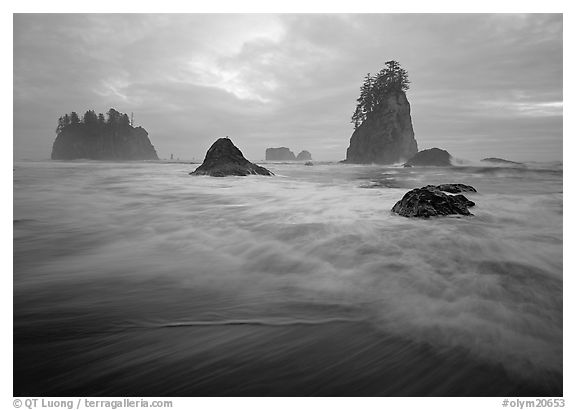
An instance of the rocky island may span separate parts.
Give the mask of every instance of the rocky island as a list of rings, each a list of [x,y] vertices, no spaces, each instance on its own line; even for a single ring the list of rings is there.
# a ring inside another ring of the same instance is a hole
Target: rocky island
[[[51,159],[58,160],[88,159],[95,160],[159,160],[154,147],[151,143],[146,130],[141,127],[134,127],[127,114],[120,113],[114,109],[110,109],[107,114],[107,120],[102,113],[97,115],[93,110],[87,111],[81,120],[74,111],[59,118],[57,130],[57,136],[53,144]]]
[[[312,156],[310,152],[305,150],[303,150],[297,155],[296,160],[299,161],[310,161],[312,160]]]
[[[406,71],[395,61],[387,61],[385,67],[375,76],[367,75],[361,88],[357,106],[352,118],[355,129],[350,139],[350,145],[347,151],[345,163],[364,163],[391,164],[405,161],[417,153],[418,149],[413,130],[410,112],[410,106],[406,94],[409,82]]]
[[[268,161],[309,161],[313,159],[310,152],[305,150],[301,151],[297,156],[287,147],[279,147],[277,148],[267,148],[265,154],[265,159]]]
[[[265,168],[252,163],[245,158],[242,153],[232,142],[228,137],[224,138],[220,138],[210,147],[202,164],[194,171],[189,175],[205,175],[217,177],[234,176],[246,176],[252,174],[264,175],[268,176],[274,174]]]
[[[423,150],[417,153],[404,164],[405,167],[418,166],[433,166],[448,167],[452,166],[451,160],[452,156],[445,150],[437,148],[430,148],[432,149]]]
[[[267,148],[265,154],[265,159],[268,161],[296,161],[296,156],[290,149],[286,147],[280,147],[278,148]]]

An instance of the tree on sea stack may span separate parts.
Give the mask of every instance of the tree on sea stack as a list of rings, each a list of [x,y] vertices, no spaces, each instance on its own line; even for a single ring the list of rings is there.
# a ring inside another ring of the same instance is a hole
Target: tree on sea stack
[[[368,113],[372,112],[382,104],[390,93],[400,91],[404,92],[408,90],[410,82],[406,70],[400,67],[400,64],[396,61],[392,60],[385,63],[385,67],[378,72],[373,78],[369,72],[366,76],[364,82],[360,89],[360,95],[357,101],[357,106],[352,117],[355,129],[367,118]]]
[[[73,124],[78,124],[80,123],[80,119],[77,113],[75,112],[71,112],[70,115],[70,123]]]
[[[56,130],[56,134],[60,133],[63,129],[71,124],[70,117],[68,114],[64,114],[66,115],[60,117],[58,121],[58,125]]]
[[[94,160],[158,160],[157,154],[144,128],[130,126],[129,116],[112,108],[107,112],[108,120],[107,122],[103,113],[96,114],[95,110],[87,110],[81,118],[74,111],[59,118],[56,132],[57,136],[53,144],[51,158],[57,160],[89,159]]]
[[[405,93],[409,88],[408,72],[395,60],[385,62],[385,66],[374,77],[369,73],[365,76],[351,121],[354,125],[354,130],[347,153],[345,162],[356,163],[374,163],[387,164],[400,162],[409,158],[417,152],[417,143],[414,137],[410,114],[410,106]]]
[[[94,110],[89,110],[85,112],[83,119],[83,123],[89,126],[91,126],[98,123],[98,117]]]

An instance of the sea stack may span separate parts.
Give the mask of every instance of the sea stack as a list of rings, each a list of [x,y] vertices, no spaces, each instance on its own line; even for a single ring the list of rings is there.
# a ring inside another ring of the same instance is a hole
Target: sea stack
[[[310,152],[305,150],[303,150],[297,155],[296,160],[301,161],[310,161],[312,160],[312,156]]]
[[[429,166],[448,167],[452,166],[451,160],[452,156],[445,150],[437,148],[432,148],[430,149],[422,150],[416,154],[405,163],[404,167],[417,166]]]
[[[354,125],[354,131],[350,139],[350,145],[347,150],[345,163],[359,163],[392,164],[405,161],[417,153],[418,149],[413,130],[410,112],[410,106],[405,92],[409,89],[409,81],[407,72],[397,60],[385,61],[385,66],[374,76],[369,73],[365,76],[351,121]]]
[[[53,144],[51,160],[69,160],[80,159],[103,160],[158,160],[157,153],[149,138],[146,130],[141,127],[133,127],[127,115],[112,109],[108,113],[109,118],[106,122],[102,113],[98,117],[94,111],[88,111],[81,121],[75,113],[61,117],[58,125],[57,136]]]
[[[406,161],[418,152],[417,142],[414,136],[410,112],[410,105],[404,91],[400,90],[395,90],[388,93],[382,102],[374,111],[367,113],[366,118],[355,130],[350,139],[350,145],[347,151],[345,163],[364,163],[391,164]]]
[[[280,147],[278,148],[267,148],[265,154],[265,159],[269,161],[292,161],[296,160],[296,156],[294,154],[289,148],[285,147]]]
[[[228,137],[224,138],[220,138],[210,147],[202,164],[194,171],[189,175],[205,175],[217,177],[234,176],[244,176],[252,174],[265,175],[273,175],[273,173],[263,167],[253,164],[244,157],[242,153],[232,142]]]

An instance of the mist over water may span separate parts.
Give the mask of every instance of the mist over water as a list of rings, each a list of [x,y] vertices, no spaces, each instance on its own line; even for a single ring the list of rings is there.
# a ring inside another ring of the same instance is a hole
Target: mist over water
[[[562,395],[562,164],[530,164],[525,168],[501,167],[407,168],[334,164],[265,164],[276,176],[213,178],[187,175],[198,165],[158,163],[16,162],[14,176],[14,395],[31,395]],[[462,183],[474,186],[479,193],[465,195],[476,203],[472,217],[409,219],[391,213],[390,209],[409,189],[439,183]]]

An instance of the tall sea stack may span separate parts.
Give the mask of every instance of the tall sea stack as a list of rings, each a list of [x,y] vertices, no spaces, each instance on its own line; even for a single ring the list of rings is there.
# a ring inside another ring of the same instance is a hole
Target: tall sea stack
[[[350,145],[348,149],[345,162],[350,163],[366,163],[391,164],[406,161],[418,152],[417,142],[414,137],[410,111],[410,105],[404,91],[400,90],[394,90],[386,94],[382,101],[372,112],[368,112],[365,119],[355,130],[350,139]]]

